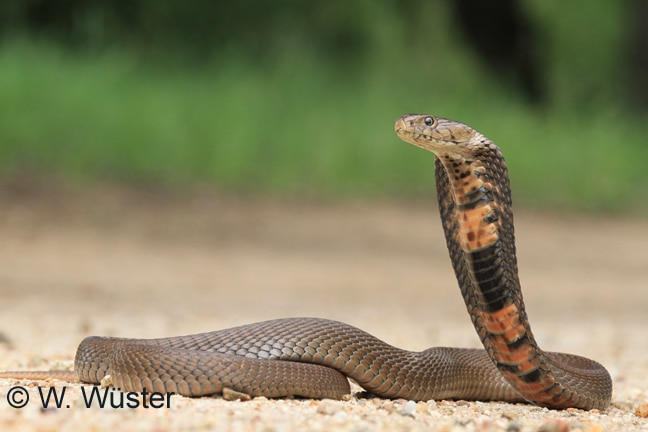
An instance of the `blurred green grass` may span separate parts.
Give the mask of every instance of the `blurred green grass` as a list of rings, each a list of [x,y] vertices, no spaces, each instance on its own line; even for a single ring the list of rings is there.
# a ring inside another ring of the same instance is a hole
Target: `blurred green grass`
[[[143,64],[123,50],[78,54],[40,41],[12,40],[0,45],[0,176],[6,179],[27,174],[46,178],[53,176],[84,185],[103,180],[158,185],[163,188],[183,188],[206,183],[220,189],[268,194],[344,197],[413,198],[434,194],[433,155],[399,141],[393,131],[393,123],[402,113],[421,112],[451,118],[470,124],[495,141],[504,150],[509,166],[516,203],[524,206],[634,213],[646,211],[648,176],[646,168],[648,125],[643,118],[629,116],[605,98],[580,105],[560,100],[544,111],[533,110],[511,91],[493,85],[466,54],[449,54],[457,48],[448,29],[438,28],[436,44],[447,48],[425,60],[411,58],[411,52],[398,52],[398,42],[384,61],[385,52],[376,53],[361,72],[348,76],[307,55],[270,67],[260,67],[232,53],[215,57],[209,65],[193,68],[159,62]]]

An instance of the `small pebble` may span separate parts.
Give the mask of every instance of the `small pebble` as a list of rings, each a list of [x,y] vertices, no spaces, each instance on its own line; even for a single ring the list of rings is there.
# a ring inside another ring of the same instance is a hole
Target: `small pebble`
[[[414,418],[415,418],[415,413],[417,409],[417,403],[413,401],[407,401],[401,408],[397,410],[397,413]]]
[[[424,402],[420,402],[416,404],[416,413],[419,414],[429,415],[428,404]]]
[[[517,413],[513,411],[507,410],[508,411],[504,411],[501,415],[502,415],[502,417],[512,420],[519,418]]]
[[[641,403],[637,408],[635,412],[635,416],[642,418],[648,418],[648,403]]]
[[[521,428],[521,427],[520,423],[516,420],[513,420],[509,422],[506,429],[507,432],[520,432]]]
[[[320,402],[316,410],[317,414],[332,415],[338,412],[341,408],[340,404],[332,400],[326,399]]]
[[[567,422],[560,420],[550,420],[541,425],[537,432],[569,432],[569,426]]]

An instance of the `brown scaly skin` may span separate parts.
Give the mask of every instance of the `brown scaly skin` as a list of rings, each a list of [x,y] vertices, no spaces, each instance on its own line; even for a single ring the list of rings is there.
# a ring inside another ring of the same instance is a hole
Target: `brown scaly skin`
[[[226,394],[275,397],[300,396],[315,398],[340,398],[349,392],[347,376],[370,392],[383,397],[417,400],[444,399],[527,401],[549,407],[606,408],[610,402],[611,380],[605,369],[591,360],[565,354],[545,353],[538,348],[528,325],[518,281],[509,185],[503,157],[495,145],[473,129],[460,123],[428,116],[407,115],[396,121],[396,131],[401,138],[435,153],[439,205],[450,256],[470,315],[486,350],[437,347],[420,352],[398,349],[353,326],[338,322],[315,318],[293,318],[269,321],[201,334],[148,340],[89,337],[80,344],[75,360],[75,373],[58,374],[59,378],[70,379],[76,377],[82,382],[95,383],[106,381],[126,391],[174,392],[187,396]],[[43,379],[53,375],[39,372],[5,372],[0,377]]]

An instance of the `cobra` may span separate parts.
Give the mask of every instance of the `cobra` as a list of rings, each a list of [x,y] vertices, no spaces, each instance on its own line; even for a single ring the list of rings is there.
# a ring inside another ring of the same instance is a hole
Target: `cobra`
[[[415,400],[448,399],[522,401],[553,408],[605,409],[611,401],[612,381],[605,368],[593,360],[570,354],[547,352],[540,349],[532,333],[525,310],[518,274],[510,185],[506,164],[500,149],[485,136],[465,124],[428,115],[409,114],[397,119],[395,132],[403,140],[434,153],[438,203],[449,254],[467,309],[484,349],[434,348],[419,352],[398,349],[355,327],[335,321],[315,318],[292,318],[268,321],[202,334],[154,339],[87,338],[78,346],[74,372],[2,372],[0,377],[39,379],[50,377],[93,383],[109,380],[111,384],[126,391],[174,392],[187,396],[219,394],[242,396],[340,398],[350,392],[349,378],[377,396]]]

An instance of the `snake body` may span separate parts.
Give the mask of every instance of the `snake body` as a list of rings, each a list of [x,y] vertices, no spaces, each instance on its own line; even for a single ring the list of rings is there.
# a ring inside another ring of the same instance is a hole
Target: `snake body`
[[[298,396],[317,398],[339,398],[350,392],[347,376],[371,393],[384,397],[416,400],[447,399],[522,401],[553,408],[605,409],[611,402],[612,380],[603,366],[589,359],[568,354],[543,352],[537,345],[528,322],[518,278],[510,187],[504,159],[498,147],[471,127],[454,121],[425,115],[406,115],[397,120],[394,128],[400,139],[434,152],[438,201],[449,253],[467,309],[485,349],[433,348],[420,352],[405,351],[394,347],[355,327],[339,322],[314,318],[293,318],[269,321],[201,334],[155,339],[86,338],[79,346],[75,360],[75,373],[82,382],[98,383],[108,375],[113,386],[129,391],[173,392],[189,396],[211,395],[231,390],[239,394],[273,397]],[[39,378],[39,372],[25,373],[9,372],[0,376]]]

